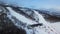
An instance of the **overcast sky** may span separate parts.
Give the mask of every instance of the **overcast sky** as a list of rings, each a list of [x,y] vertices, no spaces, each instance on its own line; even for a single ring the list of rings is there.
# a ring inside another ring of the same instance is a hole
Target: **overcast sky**
[[[11,4],[17,4],[17,5],[26,7],[33,8],[39,8],[37,9],[42,8],[48,8],[46,9],[51,8],[56,8],[60,9],[60,0],[0,0],[0,1]]]

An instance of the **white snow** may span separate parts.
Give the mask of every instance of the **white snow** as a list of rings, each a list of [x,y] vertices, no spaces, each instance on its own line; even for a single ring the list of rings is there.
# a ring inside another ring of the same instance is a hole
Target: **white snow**
[[[59,34],[60,32],[60,22],[55,22],[57,23],[52,23],[50,24]]]
[[[11,15],[15,17],[19,20],[25,23],[30,24],[36,24],[36,22],[29,19],[22,15],[17,13],[13,10],[12,9],[11,7],[7,7],[8,10],[10,11]]]
[[[39,23],[43,23],[45,27],[46,25],[46,29],[50,30],[46,33],[51,34],[60,34],[58,32],[51,27],[50,23],[49,23],[46,21],[45,20],[42,15],[35,11],[34,11],[39,17]],[[49,27],[49,28],[48,29],[48,27]],[[42,30],[43,30],[43,29],[42,28]],[[51,31],[52,30],[54,31]],[[49,32],[51,33],[48,33]]]
[[[25,28],[25,29],[27,32],[27,34],[33,34],[33,30],[35,34],[59,34],[58,30],[57,32],[56,30],[58,29],[55,30],[52,26],[51,28],[51,24],[46,21],[45,20],[42,15],[35,11],[34,12],[38,15],[39,21],[39,23],[43,23],[43,26],[35,27],[37,28],[29,29]],[[17,14],[14,10],[13,11],[11,7],[6,7],[9,11],[11,14],[11,16],[13,16],[17,18],[19,20],[30,25],[32,24],[36,24],[38,23],[34,21],[28,18],[27,18],[24,16],[18,13]],[[11,18],[11,17],[10,16],[10,18]],[[55,26],[54,25],[54,27],[55,27]],[[57,27],[57,26],[56,25],[56,27]]]

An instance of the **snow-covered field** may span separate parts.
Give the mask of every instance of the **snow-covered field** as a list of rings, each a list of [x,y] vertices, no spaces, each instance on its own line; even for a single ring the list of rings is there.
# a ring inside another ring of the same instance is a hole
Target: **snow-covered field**
[[[50,25],[60,34],[60,22],[55,22],[57,23],[51,23]]]

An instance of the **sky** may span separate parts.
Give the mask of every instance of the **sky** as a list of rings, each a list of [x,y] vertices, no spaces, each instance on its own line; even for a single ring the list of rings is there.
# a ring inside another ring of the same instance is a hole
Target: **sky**
[[[15,4],[19,6],[21,6],[31,8],[37,8],[35,9],[44,8],[48,9],[51,8],[55,8],[60,9],[60,0],[0,0],[0,1],[11,4]]]

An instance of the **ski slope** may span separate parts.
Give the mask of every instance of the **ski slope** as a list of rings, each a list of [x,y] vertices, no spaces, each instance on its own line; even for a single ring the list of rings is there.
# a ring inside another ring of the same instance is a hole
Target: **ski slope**
[[[38,12],[34,10],[34,13],[38,15],[39,21],[37,22],[30,19],[26,17],[21,14],[18,13],[11,9],[13,8],[9,7],[6,7],[9,11],[10,15],[7,16],[11,19],[12,19],[12,20],[17,27],[19,27],[21,26],[17,24],[19,23],[15,23],[13,18],[11,17],[16,17],[16,19],[20,20],[18,21],[22,21],[22,22],[27,24],[28,25],[26,26],[35,24],[39,23],[43,23],[43,26],[33,27],[35,28],[29,29],[26,27],[22,29],[25,29],[27,34],[59,34],[59,32],[54,29],[55,28],[51,27],[51,24],[46,21],[45,20],[42,15],[38,13]]]

